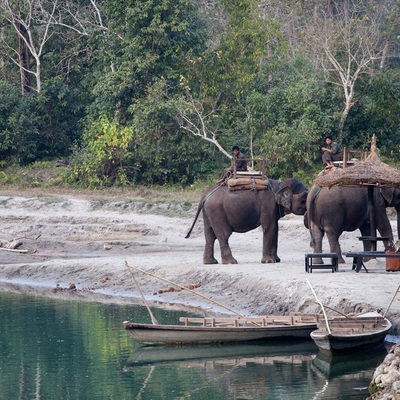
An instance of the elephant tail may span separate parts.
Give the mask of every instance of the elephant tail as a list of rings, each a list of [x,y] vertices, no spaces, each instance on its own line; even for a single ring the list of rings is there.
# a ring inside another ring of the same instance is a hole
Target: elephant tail
[[[203,207],[204,203],[204,201],[201,201],[199,204],[194,220],[188,232],[185,237],[185,238],[189,238],[194,227],[197,221],[199,215]]]
[[[199,215],[205,203],[212,194],[222,186],[220,185],[219,185],[209,193],[206,195],[204,197],[200,202],[193,222],[188,232],[185,237],[185,238],[189,238],[194,227],[197,221]]]
[[[308,230],[309,228],[311,241],[310,246],[313,247],[315,239],[314,236],[315,236],[313,230],[314,218],[315,204],[316,200],[320,193],[322,189],[323,188],[318,188],[318,189],[314,194],[313,192],[313,196],[307,204],[307,209],[306,213],[304,217],[305,218],[304,223],[304,224]],[[307,217],[307,222],[306,220]]]

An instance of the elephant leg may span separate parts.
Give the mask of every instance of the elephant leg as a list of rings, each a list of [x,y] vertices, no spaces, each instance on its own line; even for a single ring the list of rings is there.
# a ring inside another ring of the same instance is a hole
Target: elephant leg
[[[318,227],[315,223],[311,221],[309,226],[311,239],[310,240],[310,245],[313,249],[314,253],[322,253],[322,243],[324,235],[324,231]],[[313,262],[317,264],[323,264],[323,259],[319,258],[314,258]]]
[[[266,226],[262,226],[263,234],[263,254],[262,258],[261,263],[271,263],[280,262],[280,259],[277,254],[278,240],[278,221],[276,220]]]
[[[218,264],[218,261],[215,259],[214,254],[214,245],[216,238],[214,231],[209,227],[207,229],[205,225],[204,234],[205,232],[205,247],[203,257],[203,263],[206,264]]]
[[[331,253],[337,253],[338,257],[338,263],[343,264],[345,264],[345,261],[342,256],[341,248],[339,242],[339,238],[337,234],[335,233],[330,232],[326,232],[330,248]]]
[[[225,264],[237,264],[237,260],[233,257],[230,247],[228,243],[228,238],[218,238],[219,243],[220,247],[222,263]]]

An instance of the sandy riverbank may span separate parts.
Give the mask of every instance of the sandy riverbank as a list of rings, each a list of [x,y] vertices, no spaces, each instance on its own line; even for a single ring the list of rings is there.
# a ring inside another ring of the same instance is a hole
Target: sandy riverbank
[[[202,265],[202,255],[204,242],[201,220],[196,226],[190,239],[184,238],[193,218],[195,205],[158,203],[150,205],[126,200],[104,200],[65,196],[17,196],[0,193],[0,241],[19,239],[23,243],[19,248],[27,253],[0,251],[0,279],[4,290],[33,292],[49,296],[64,296],[98,301],[131,302],[140,297],[125,263],[181,285],[199,284],[198,292],[213,300],[213,303],[186,291],[164,292],[173,286],[136,270],[135,275],[148,301],[171,306],[186,306],[200,308],[205,314],[238,312],[247,315],[277,313],[284,314],[290,311],[314,312],[319,310],[306,279],[308,279],[322,302],[342,312],[352,312],[373,309],[386,309],[400,281],[398,272],[385,272],[385,260],[371,260],[367,265],[369,272],[354,273],[350,259],[341,265],[338,274],[327,271],[315,271],[311,274],[304,271],[304,254],[310,252],[308,231],[303,225],[302,217],[287,216],[279,222],[279,252],[282,262],[274,264],[261,264],[261,233],[259,229],[243,234],[234,234],[230,240],[233,253],[240,263],[236,265]],[[341,239],[342,249],[348,251],[361,249],[357,231],[344,234]],[[388,314],[398,331],[400,323],[400,295],[392,304]],[[74,284],[77,290],[64,290]],[[170,217],[164,214],[180,214]]]

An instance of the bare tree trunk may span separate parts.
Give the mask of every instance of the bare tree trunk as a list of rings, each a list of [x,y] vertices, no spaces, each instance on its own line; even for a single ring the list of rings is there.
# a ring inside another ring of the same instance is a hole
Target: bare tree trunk
[[[343,132],[345,123],[346,123],[347,118],[351,108],[351,105],[346,102],[346,105],[341,115],[341,117],[339,123],[339,133],[341,134]]]
[[[383,49],[382,54],[382,56],[380,64],[380,69],[383,70],[385,66],[386,60],[388,54],[389,46],[388,40],[385,40]]]
[[[20,22],[18,25],[19,34],[18,32],[19,58],[19,64],[21,80],[21,92],[23,96],[27,94],[30,90],[29,68],[29,50],[26,45],[24,39],[23,41],[22,36],[26,36],[26,32],[23,26]]]

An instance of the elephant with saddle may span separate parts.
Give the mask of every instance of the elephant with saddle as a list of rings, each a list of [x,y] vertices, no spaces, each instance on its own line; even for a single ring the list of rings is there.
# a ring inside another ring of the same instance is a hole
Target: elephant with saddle
[[[340,235],[345,231],[353,231],[359,229],[362,236],[371,236],[370,221],[368,207],[368,189],[364,187],[334,186],[330,188],[321,188],[314,185],[309,192],[307,200],[307,211],[304,218],[304,224],[310,231],[311,240],[310,244],[315,253],[322,253],[322,242],[325,233],[327,236],[330,248],[330,252],[337,253],[339,258],[339,263],[344,263],[339,242]],[[373,203],[376,228],[382,237],[386,237],[390,240],[383,242],[386,250],[393,239],[392,228],[386,212],[386,207],[395,207],[397,212],[397,224],[400,225],[400,189],[389,187],[375,188],[373,192]],[[364,241],[364,251],[372,251],[372,241]],[[318,263],[322,263],[322,259],[314,259]]]
[[[222,264],[236,264],[237,260],[232,255],[228,240],[233,232],[243,233],[255,229],[261,225],[263,234],[263,246],[262,263],[273,263],[281,261],[277,254],[278,240],[278,220],[285,215],[291,213],[303,216],[306,210],[307,188],[298,180],[290,178],[283,180],[275,180],[269,179],[265,189],[261,190],[230,190],[229,186],[217,184],[209,188],[204,192],[200,201],[194,221],[186,237],[190,236],[201,211],[203,212],[205,246],[203,260],[204,264],[214,264],[219,263],[214,256],[214,245],[216,238],[220,246]]]

